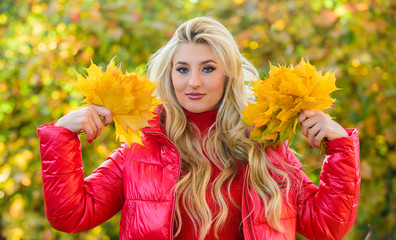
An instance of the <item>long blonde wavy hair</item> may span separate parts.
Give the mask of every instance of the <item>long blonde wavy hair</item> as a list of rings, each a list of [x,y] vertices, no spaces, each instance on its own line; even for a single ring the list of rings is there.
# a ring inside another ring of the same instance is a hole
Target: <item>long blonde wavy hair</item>
[[[173,142],[178,149],[182,159],[182,168],[184,173],[175,187],[177,193],[175,213],[177,229],[173,235],[177,236],[182,226],[179,202],[180,200],[193,223],[200,239],[205,237],[214,223],[215,235],[224,226],[229,209],[221,191],[222,185],[227,184],[229,197],[233,203],[230,192],[230,185],[237,172],[236,160],[249,163],[248,179],[247,184],[259,194],[265,206],[265,214],[271,227],[279,231],[283,231],[280,219],[282,204],[281,192],[277,182],[270,176],[270,171],[281,176],[288,181],[288,177],[286,173],[274,167],[269,160],[263,147],[247,138],[250,127],[241,121],[241,113],[246,106],[248,101],[246,82],[258,80],[258,73],[254,66],[242,56],[231,33],[218,21],[209,17],[198,17],[183,23],[176,31],[170,41],[153,55],[148,64],[148,76],[153,81],[159,81],[157,88],[157,94],[162,101],[166,102],[160,115],[164,119],[172,119],[172,121],[164,121],[163,126],[169,139]],[[188,121],[182,107],[176,97],[172,83],[171,75],[173,55],[178,46],[185,43],[208,44],[219,59],[224,69],[227,79],[223,95],[216,118],[215,124],[206,136],[197,137],[194,130],[195,126]],[[211,167],[204,154],[202,149],[206,149],[208,155],[217,167],[222,170],[213,183],[209,184],[211,173]],[[206,188],[211,185],[212,198],[218,206],[219,212],[213,214],[206,200]]]

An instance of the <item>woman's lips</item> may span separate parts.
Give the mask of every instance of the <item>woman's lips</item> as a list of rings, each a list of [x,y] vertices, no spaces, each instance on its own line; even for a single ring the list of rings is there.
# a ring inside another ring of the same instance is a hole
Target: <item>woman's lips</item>
[[[191,99],[194,100],[198,100],[204,97],[206,95],[201,93],[191,92],[193,93],[187,93],[186,96]]]

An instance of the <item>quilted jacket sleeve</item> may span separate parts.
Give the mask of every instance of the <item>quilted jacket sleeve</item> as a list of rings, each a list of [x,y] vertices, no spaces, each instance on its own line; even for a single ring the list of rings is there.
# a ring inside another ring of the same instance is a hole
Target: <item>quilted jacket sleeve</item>
[[[123,188],[122,175],[124,160],[124,154],[126,146],[122,146],[117,150],[98,168],[88,177],[84,180],[83,166],[81,158],[81,150],[80,141],[78,135],[62,127],[56,127],[53,123],[44,125],[38,128],[41,155],[43,188],[44,192],[46,214],[49,221],[54,228],[58,230],[71,233],[88,230],[104,222],[121,210],[123,203]]]
[[[356,217],[360,188],[360,181],[359,142],[357,130],[351,129],[346,129],[350,137],[343,137],[327,142],[327,152],[323,165],[321,174],[319,187],[315,186],[302,171],[300,162],[300,174],[299,178],[303,180],[301,190],[297,198],[297,231],[304,236],[310,239],[341,239],[349,230],[352,226]],[[298,161],[292,153],[288,151],[288,158],[294,162]]]

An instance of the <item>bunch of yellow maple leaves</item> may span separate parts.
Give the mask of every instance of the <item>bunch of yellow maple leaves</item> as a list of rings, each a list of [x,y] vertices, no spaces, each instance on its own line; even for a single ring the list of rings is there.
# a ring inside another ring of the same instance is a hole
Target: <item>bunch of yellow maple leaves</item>
[[[117,139],[130,145],[133,142],[142,143],[140,137],[142,134],[141,129],[148,126],[148,122],[153,116],[154,107],[161,102],[154,97],[152,95],[157,83],[149,81],[145,76],[126,72],[124,75],[121,70],[121,66],[116,67],[112,58],[105,72],[102,71],[102,68],[96,65],[91,61],[90,67],[86,69],[88,74],[85,77],[77,73],[77,77],[80,88],[80,90],[86,97],[84,101],[88,104],[93,104],[106,107],[111,110],[116,129],[116,135]]]
[[[242,120],[254,127],[250,135],[251,139],[264,142],[266,146],[270,145],[275,146],[280,142],[283,143],[286,139],[290,140],[295,132],[296,126],[298,123],[298,115],[305,109],[317,110],[321,111],[331,107],[331,104],[336,101],[330,97],[330,93],[338,89],[335,84],[335,74],[328,72],[323,75],[321,71],[316,71],[315,67],[302,59],[298,65],[294,67],[276,66],[271,65],[268,78],[264,80],[257,80],[253,85],[253,90],[256,97],[256,103],[250,103],[246,109],[242,112],[243,116]]]

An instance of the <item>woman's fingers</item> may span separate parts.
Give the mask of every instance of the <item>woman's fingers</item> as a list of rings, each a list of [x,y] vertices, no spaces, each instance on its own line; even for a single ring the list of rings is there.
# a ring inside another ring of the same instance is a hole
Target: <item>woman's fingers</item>
[[[302,127],[302,134],[307,137],[308,137],[309,129],[313,127],[316,123],[315,119],[313,118],[307,118],[302,122],[300,123]]]
[[[313,147],[313,145],[320,147],[320,144],[323,139],[333,140],[340,137],[346,137],[347,134],[344,128],[336,122],[328,117],[323,113],[319,111],[313,110],[305,110],[299,115],[298,120],[302,127],[302,134],[307,137],[310,146]]]
[[[314,110],[303,110],[298,117],[298,120],[301,125],[306,119],[311,117],[321,112]]]
[[[307,137],[309,145],[311,146],[311,149],[313,147],[316,141],[316,138],[318,134],[321,130],[321,126],[318,124],[316,124],[312,126],[308,131]]]
[[[87,123],[89,124],[90,128],[89,128],[91,132],[86,134],[86,140],[90,143],[99,136],[104,125],[100,116],[103,116],[108,122],[110,117],[110,123],[111,121],[112,116],[111,115],[111,111],[108,109],[104,107],[93,105],[92,105],[88,107],[86,117]]]
[[[101,131],[104,126],[100,117],[97,112],[96,112],[92,114],[92,121],[96,128],[96,131],[93,137],[94,140],[98,135],[99,135]],[[95,111],[94,109],[93,111]]]
[[[78,131],[83,130],[85,133],[87,142],[92,142],[93,139],[97,132],[97,127],[93,119],[93,118],[96,113],[96,111],[89,107],[83,109],[81,119],[80,126]]]
[[[86,134],[86,141],[90,143],[93,141],[91,140],[96,131],[95,127],[92,123],[91,121],[87,121],[86,123],[85,121],[82,127],[82,130],[84,130]]]
[[[95,109],[99,116],[105,117],[104,118],[103,124],[106,126],[112,122],[112,113],[108,108],[101,106],[93,105],[91,106]]]
[[[89,141],[91,142],[99,136],[103,127],[108,124],[111,123],[112,119],[112,114],[110,110],[104,107],[95,105],[92,105],[91,108],[93,112],[92,113],[92,122],[94,123],[96,130],[93,135],[91,140]],[[103,123],[102,121],[103,120],[99,117],[103,117],[104,119]]]
[[[319,148],[321,144],[322,140],[326,139],[325,138],[325,136],[326,132],[322,130],[315,136],[315,146]]]
[[[64,127],[68,129],[73,132],[78,132],[82,130],[85,132],[87,142],[91,143],[97,136],[99,136],[104,125],[108,125],[112,120],[112,114],[110,110],[102,106],[91,105],[89,106],[70,113],[60,118],[56,124],[56,126]],[[101,119],[100,116],[104,117],[104,123]]]
[[[302,134],[307,137],[308,137],[309,131],[312,127],[316,125],[321,119],[326,117],[325,115],[318,111],[310,111],[304,110],[300,115],[298,119],[302,127]]]

